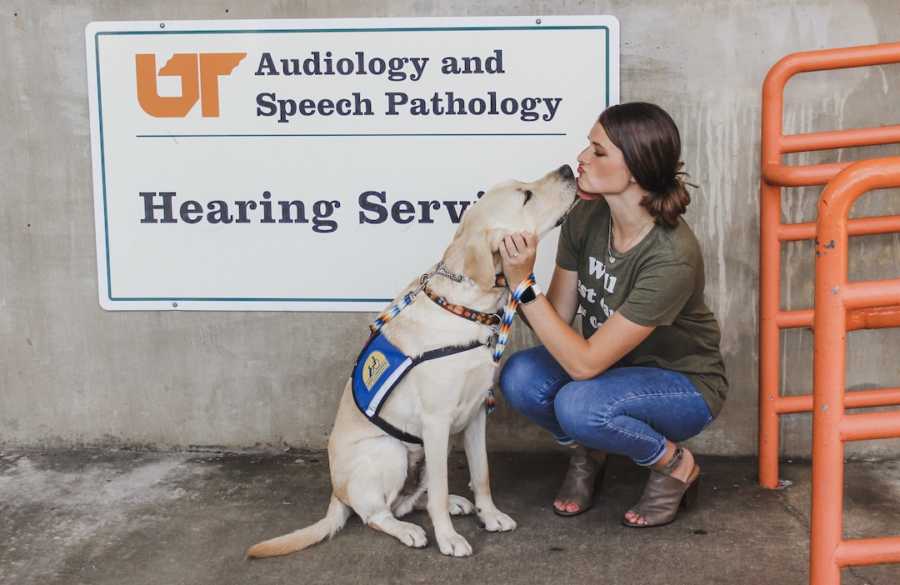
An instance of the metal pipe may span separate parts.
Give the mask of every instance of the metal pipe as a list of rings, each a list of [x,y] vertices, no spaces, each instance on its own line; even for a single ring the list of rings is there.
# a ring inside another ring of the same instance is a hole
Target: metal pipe
[[[856,200],[870,190],[900,186],[900,156],[863,161],[853,164],[830,181],[821,195],[818,206],[814,319],[813,420],[812,508],[810,534],[810,583],[817,585],[840,585],[840,564],[837,552],[842,543],[844,454],[844,441],[860,438],[877,438],[900,435],[900,413],[872,413],[845,416],[845,369],[847,328],[847,309],[865,306],[891,299],[895,305],[900,297],[900,279],[848,283],[849,211]],[[845,559],[876,563],[877,556],[852,544],[845,548]]]

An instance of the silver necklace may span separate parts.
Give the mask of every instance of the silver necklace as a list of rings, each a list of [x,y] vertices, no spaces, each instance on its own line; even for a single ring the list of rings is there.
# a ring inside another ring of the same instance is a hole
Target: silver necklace
[[[610,264],[614,264],[616,261],[612,253],[612,215],[610,215],[610,219],[608,225],[607,253],[608,259]],[[652,220],[645,224],[637,236],[633,237],[629,242],[636,240],[643,234],[647,226],[652,226],[656,221]]]

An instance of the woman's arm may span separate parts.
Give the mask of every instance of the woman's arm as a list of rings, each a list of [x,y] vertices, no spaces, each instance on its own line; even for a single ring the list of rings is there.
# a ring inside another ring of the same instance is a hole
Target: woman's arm
[[[569,375],[576,380],[583,380],[593,378],[603,372],[641,343],[655,328],[637,325],[619,314],[613,314],[589,339],[585,339],[560,318],[546,297],[540,294],[535,301],[519,308],[532,324],[532,329],[550,353]]]
[[[574,318],[578,304],[577,284],[578,280],[577,272],[566,270],[556,265],[547,294],[547,299],[561,319],[570,325]],[[518,314],[528,327],[533,329],[520,306]]]
[[[562,320],[567,324],[571,324],[575,316],[578,305],[578,293],[577,289],[578,277],[577,272],[566,270],[556,265],[546,296],[548,300]]]
[[[580,380],[589,379],[603,372],[641,343],[656,328],[635,324],[619,314],[614,314],[587,340],[569,326],[578,304],[576,272],[563,270],[557,267],[548,293],[559,305],[540,294],[536,300],[519,308],[540,340],[555,359],[573,379]],[[533,269],[537,238],[532,234],[508,236],[500,248],[505,273],[514,289]]]

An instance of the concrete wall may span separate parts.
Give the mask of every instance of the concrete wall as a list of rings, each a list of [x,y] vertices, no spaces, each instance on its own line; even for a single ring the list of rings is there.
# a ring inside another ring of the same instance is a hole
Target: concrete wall
[[[767,70],[779,57],[794,51],[892,41],[900,39],[900,5],[896,0],[584,1],[448,1],[332,2],[102,1],[0,0],[0,191],[3,197],[0,223],[0,444],[27,446],[101,444],[176,447],[195,445],[323,447],[342,386],[366,332],[370,314],[103,312],[98,305],[83,28],[91,20],[274,18],[279,17],[453,16],[611,13],[621,20],[621,100],[653,100],[670,111],[682,129],[687,169],[701,186],[686,216],[702,242],[707,266],[707,295],[723,327],[723,345],[732,393],[720,419],[692,443],[702,452],[713,454],[754,454],[757,429],[758,154],[761,82]],[[807,76],[789,85],[785,126],[791,132],[900,122],[900,66]],[[850,339],[848,383],[851,387],[896,386],[900,380],[897,330],[856,333]],[[900,273],[900,238],[883,235],[854,241],[851,266],[854,278],[895,277]],[[551,444],[544,434],[502,406],[490,421],[491,448],[544,449]],[[807,244],[787,246],[784,302],[789,309],[811,306],[812,252]],[[811,335],[806,331],[785,335],[783,380],[788,389],[807,392],[811,389]],[[805,454],[809,446],[809,416],[792,416],[783,425],[785,454]],[[799,189],[785,193],[785,216],[793,222],[813,217],[818,189]],[[875,194],[857,205],[858,214],[900,213],[900,197],[894,192]],[[868,455],[896,453],[897,442],[854,445],[853,452]],[[855,158],[856,152],[798,156],[803,162]],[[523,326],[516,328],[513,350],[535,342]]]

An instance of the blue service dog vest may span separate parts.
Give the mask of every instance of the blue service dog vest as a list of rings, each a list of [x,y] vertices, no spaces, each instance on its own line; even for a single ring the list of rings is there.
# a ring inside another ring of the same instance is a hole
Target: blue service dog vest
[[[422,362],[467,351],[485,345],[477,341],[465,346],[452,346],[428,351],[417,357],[411,357],[396,348],[380,331],[372,334],[358,357],[353,369],[352,380],[352,388],[354,400],[360,411],[372,422],[391,436],[410,443],[422,444],[422,440],[393,426],[378,415],[393,390],[408,372]]]

